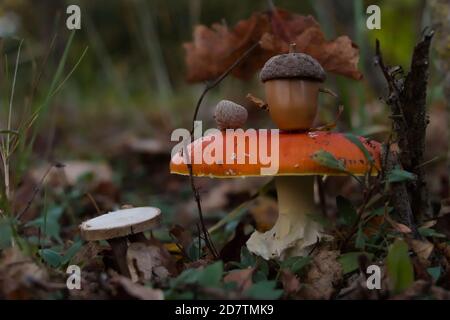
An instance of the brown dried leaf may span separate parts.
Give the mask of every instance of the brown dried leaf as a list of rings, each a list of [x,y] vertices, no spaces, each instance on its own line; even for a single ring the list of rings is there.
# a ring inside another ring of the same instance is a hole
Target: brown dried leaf
[[[446,213],[438,217],[434,228],[435,228],[436,231],[445,235],[446,235],[447,238],[450,238],[450,213]],[[444,205],[443,208],[445,208]]]
[[[185,252],[186,253],[192,242],[193,241],[191,232],[179,225],[176,225],[171,228],[170,233],[172,235],[175,237],[178,243],[182,247]]]
[[[388,223],[398,232],[406,234],[409,233],[413,232],[412,231],[409,227],[401,223],[399,223],[395,221],[390,217],[387,215],[386,214],[385,218]]]
[[[267,102],[259,98],[254,96],[250,93],[248,93],[246,97],[251,103],[259,108],[264,110],[268,110],[269,107],[268,106]]]
[[[311,265],[304,279],[300,280],[306,285],[301,288],[300,293],[301,297],[309,299],[329,299],[335,291],[334,284],[342,280],[342,269],[341,265],[336,259],[340,256],[339,251],[331,251],[324,249],[322,249],[315,254],[311,263]]]
[[[32,290],[36,283],[46,283],[48,278],[47,271],[38,265],[30,258],[25,256],[16,248],[9,248],[11,249],[4,250],[0,262],[0,295],[8,299],[27,299],[36,298],[36,294]]]
[[[168,144],[164,141],[160,139],[152,138],[142,138],[130,137],[124,144],[125,150],[133,152],[142,154],[155,155],[162,155],[170,153],[170,149]]]
[[[217,23],[212,25],[211,28],[201,25],[195,27],[193,35],[193,41],[183,44],[186,52],[187,78],[189,82],[197,82],[216,78],[235,62],[241,55],[255,43],[259,41],[263,33],[270,31],[269,19],[266,14],[254,13],[249,19],[238,22],[234,28],[230,29],[226,26]],[[256,48],[250,56],[238,67],[232,72],[236,77],[245,79],[250,77],[270,57],[270,53],[266,52],[260,48]]]
[[[327,71],[346,76],[358,80],[362,78],[362,74],[358,71],[357,66],[359,58],[359,48],[345,35],[331,41],[327,41],[319,25],[312,16],[304,16],[277,9],[272,12],[262,12],[254,13],[249,19],[240,21],[232,28],[219,24],[213,24],[211,28],[201,25],[194,28],[193,41],[183,45],[186,51],[187,81],[196,82],[214,79],[221,75],[226,70],[237,60],[256,42],[260,42],[260,46],[254,49],[251,54],[234,69],[232,74],[238,78],[249,79],[272,55],[289,52],[289,44],[293,42],[297,43],[297,51],[309,54],[318,60]]]
[[[291,295],[297,293],[300,289],[300,282],[298,278],[295,274],[288,270],[282,268],[281,272],[280,279],[286,294]]]
[[[147,243],[148,244],[137,242],[130,244],[127,251],[127,262],[131,277],[133,282],[151,280],[154,275],[158,279],[166,279],[170,274],[169,268],[172,266],[172,261],[167,259],[163,252],[164,247]]]
[[[164,300],[164,295],[162,290],[152,288],[137,284],[128,278],[117,274],[114,274],[111,280],[113,284],[119,285],[123,289],[124,289],[126,293],[135,298],[143,300]]]
[[[435,286],[433,286],[431,282],[422,280],[416,280],[412,285],[412,286],[407,289],[402,293],[392,297],[391,299],[396,300],[411,300],[425,298],[430,296],[435,299],[440,300],[446,300],[450,299],[450,292],[442,288]]]
[[[85,161],[73,160],[75,161],[70,161],[64,162],[64,166],[60,168],[53,168],[49,173],[47,177],[43,182],[52,186],[74,186],[82,176],[88,175],[92,175],[92,181],[89,183],[94,187],[103,182],[111,182],[113,177],[112,169],[107,163],[96,163]],[[49,165],[45,165],[31,170],[30,175],[36,183],[39,183],[48,169]]]
[[[430,242],[426,240],[417,240],[413,239],[410,241],[410,245],[412,249],[417,255],[420,259],[427,260],[431,254],[434,248],[434,245]]]

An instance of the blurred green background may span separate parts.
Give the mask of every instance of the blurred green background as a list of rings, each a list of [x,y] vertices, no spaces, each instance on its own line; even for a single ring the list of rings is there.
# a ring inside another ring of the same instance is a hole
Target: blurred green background
[[[230,26],[256,12],[268,9],[268,1],[219,0],[215,1],[189,0],[126,0],[105,1],[3,0],[0,4],[0,31],[3,36],[0,81],[0,124],[5,127],[17,52],[21,40],[23,39],[15,86],[12,120],[14,129],[44,104],[33,136],[34,144],[26,159],[14,158],[19,169],[14,182],[19,185],[22,176],[29,168],[48,161],[73,159],[96,160],[109,159],[127,200],[136,204],[151,202],[159,187],[146,183],[154,173],[139,169],[129,170],[127,154],[115,147],[126,137],[151,138],[170,150],[170,132],[177,127],[189,127],[196,101],[204,84],[190,84],[185,81],[185,71],[183,43],[191,41],[194,25],[224,21]],[[273,0],[275,5],[298,14],[313,15],[320,24],[327,38],[332,39],[340,35],[348,35],[360,48],[360,69],[365,76],[361,82],[330,74],[326,85],[340,95],[339,101],[327,96],[321,98],[320,123],[326,123],[335,120],[338,104],[344,104],[344,115],[339,119],[338,129],[372,137],[383,141],[390,128],[386,105],[378,98],[385,95],[385,84],[378,69],[373,64],[375,38],[380,39],[385,60],[392,65],[402,65],[407,71],[411,53],[424,27],[430,23],[430,11],[425,0],[374,1],[348,0],[335,1],[329,0],[303,1]],[[249,92],[263,98],[262,88],[256,74],[251,81],[243,81],[229,77],[207,95],[199,117],[211,125],[213,107],[221,98],[231,99],[246,105],[250,112],[250,121],[260,126],[272,126],[267,115],[249,106],[245,98]],[[48,94],[71,35],[65,26],[67,16],[66,9],[69,4],[78,4],[81,9],[81,30],[77,31],[70,46],[59,83],[63,83],[59,91],[48,100]],[[434,71],[440,68],[434,53],[428,104],[443,112],[442,75]],[[443,141],[434,143],[437,149],[430,148],[430,157],[445,155],[446,135],[441,128],[447,130],[446,117],[439,115],[431,122],[430,131]],[[381,30],[367,30],[365,9],[371,4],[378,4],[381,9]],[[163,158],[155,170],[168,174],[168,160]]]

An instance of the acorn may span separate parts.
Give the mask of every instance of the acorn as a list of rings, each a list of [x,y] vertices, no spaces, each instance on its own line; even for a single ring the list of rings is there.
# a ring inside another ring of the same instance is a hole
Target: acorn
[[[269,59],[265,64],[260,73],[260,79],[264,83],[266,98],[269,108],[270,115],[272,119],[279,128],[283,130],[306,130],[311,128],[317,113],[318,94],[321,84],[326,80],[326,74],[319,62],[307,54],[295,52],[295,44],[292,44],[289,53],[275,56]]]
[[[242,128],[247,120],[248,114],[247,110],[242,106],[238,104],[228,100],[221,100],[217,105],[215,111],[214,116],[217,126],[220,130]]]

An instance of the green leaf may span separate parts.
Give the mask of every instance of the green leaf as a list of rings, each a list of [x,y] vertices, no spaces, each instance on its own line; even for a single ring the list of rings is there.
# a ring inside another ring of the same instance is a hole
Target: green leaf
[[[393,207],[389,207],[385,208],[384,206],[373,210],[373,211],[370,212],[368,216],[372,217],[377,216],[382,216],[385,214],[385,210],[387,213],[391,213],[393,211]]]
[[[410,287],[414,280],[414,275],[413,266],[409,256],[409,251],[408,246],[405,241],[401,240],[397,240],[390,246],[386,261],[387,269],[390,281],[394,292],[396,293],[400,293],[409,287]]]
[[[424,237],[429,237],[442,238],[446,238],[446,235],[437,232],[433,229],[431,228],[427,228],[423,227],[418,229],[419,233]]]
[[[258,282],[267,280],[269,273],[269,266],[267,262],[267,261],[260,257],[256,257],[257,263],[253,266],[256,266],[256,269],[252,277],[252,278],[254,282]]]
[[[283,293],[283,290],[277,289],[275,289],[276,285],[276,281],[262,281],[252,285],[245,293],[245,295],[249,297],[254,299],[273,300],[280,298]]]
[[[359,264],[358,262],[359,256],[364,255],[369,259],[369,261],[373,259],[373,254],[364,252],[347,252],[349,253],[342,254],[338,259],[338,260],[342,267],[344,275],[345,274],[355,271],[359,268]]]
[[[356,210],[350,201],[344,197],[340,196],[336,196],[336,202],[339,216],[338,221],[340,225],[349,226],[353,225],[357,218],[357,212]]]
[[[199,285],[206,286],[210,287],[219,285],[221,281],[223,273],[223,261],[218,261],[208,266],[203,269],[188,269],[183,271],[176,279],[172,280],[171,285],[174,288],[182,284],[189,284],[198,283]]]
[[[198,284],[202,285],[203,286],[212,287],[219,286],[222,278],[223,272],[223,263],[222,261],[218,261],[206,267],[202,270],[201,270],[199,275],[198,278]]]
[[[83,246],[83,242],[81,239],[73,243],[71,247],[69,247],[62,259],[61,264],[64,264],[62,265],[69,263],[70,261],[81,248]]]
[[[266,281],[267,279],[267,275],[263,272],[260,270],[256,270],[253,275],[252,278],[252,279],[255,283],[257,282]]]
[[[427,268],[427,273],[431,275],[434,281],[440,280],[439,279],[441,275],[441,272],[442,270],[440,266],[436,267],[433,267]]]
[[[307,256],[299,256],[297,257],[291,257],[281,263],[281,268],[288,269],[292,272],[296,274],[297,274],[312,261],[311,257]]]
[[[62,215],[64,211],[64,207],[60,205],[55,205],[47,209],[43,215],[36,219],[27,223],[26,226],[33,226],[41,228],[41,232],[47,236],[52,237],[57,240],[61,242],[60,233],[60,227],[59,220]]]
[[[355,247],[358,249],[364,249],[365,247],[366,242],[368,239],[368,237],[364,234],[363,229],[361,226],[359,226],[356,237],[355,243]]]
[[[349,134],[344,134],[344,136],[358,147],[363,153],[365,157],[370,164],[373,164],[374,162],[372,155],[370,153],[358,137],[352,134],[348,133]]]
[[[258,269],[267,277],[269,274],[269,265],[267,261],[262,258],[259,257],[258,264]]]
[[[187,252],[188,258],[192,261],[197,261],[199,258],[200,260],[201,251],[199,248],[199,246],[198,241],[193,241],[189,246]]]
[[[39,249],[39,254],[44,261],[49,265],[54,268],[56,268],[60,266],[63,260],[63,257],[57,252],[51,249],[41,249],[40,251]]]
[[[171,281],[171,285],[172,287],[176,287],[182,284],[191,284],[197,282],[199,274],[200,274],[199,270],[195,269],[186,269],[176,278]]]
[[[1,219],[0,220],[0,249],[4,249],[10,246],[11,244],[11,240],[13,233],[11,225],[11,220],[7,218],[3,218]]]
[[[344,166],[343,162],[338,160],[330,153],[324,150],[319,150],[313,154],[312,159],[321,165],[326,167],[340,171],[346,172],[345,166]]]
[[[254,255],[248,250],[246,246],[241,247],[240,262],[242,268],[254,267],[256,263],[256,259]]]
[[[415,173],[414,175],[413,173],[397,168],[394,169],[388,172],[388,182],[391,183],[407,181],[412,181],[416,179]]]

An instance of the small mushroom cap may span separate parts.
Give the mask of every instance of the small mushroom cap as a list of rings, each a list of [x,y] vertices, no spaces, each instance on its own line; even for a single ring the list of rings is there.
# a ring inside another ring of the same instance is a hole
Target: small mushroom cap
[[[265,64],[260,73],[260,78],[262,82],[277,79],[287,79],[296,78],[323,82],[326,78],[326,74],[320,63],[312,57],[303,53],[289,53],[277,55],[269,59]]]
[[[274,176],[317,175],[347,175],[347,173],[320,164],[314,158],[320,150],[327,151],[343,164],[347,172],[357,175],[364,175],[371,167],[362,150],[345,136],[343,133],[319,132],[295,133],[279,132],[279,156],[278,171]],[[191,159],[193,175],[198,176],[206,176],[214,178],[227,178],[253,176],[262,176],[261,169],[270,167],[267,163],[261,163],[258,148],[261,131],[251,130],[235,130],[235,137],[234,150],[226,152],[226,132],[221,132],[213,135],[209,135],[196,140],[187,146],[188,155]],[[380,154],[381,146],[378,142],[359,137],[359,139],[373,158],[374,163],[371,174],[375,176],[380,168]],[[223,161],[211,161],[209,165],[204,161],[195,161],[202,158],[205,148],[217,139],[218,149],[222,148],[224,157]],[[170,165],[170,171],[175,174],[188,175],[189,171],[180,152],[173,156]],[[270,130],[267,134],[267,153],[270,157],[275,150],[271,150]],[[239,165],[237,150],[245,150],[245,161]],[[239,146],[244,140],[245,146]],[[255,156],[252,161],[251,153]],[[247,142],[249,137],[252,143]],[[235,159],[230,162],[230,157]]]
[[[153,207],[136,207],[138,208],[125,209],[111,212],[86,221],[80,225],[81,235],[84,239],[89,241],[96,240],[106,240],[121,237],[138,233],[155,228],[159,225],[161,212],[160,209]]]

